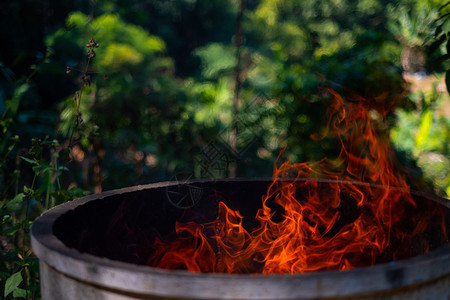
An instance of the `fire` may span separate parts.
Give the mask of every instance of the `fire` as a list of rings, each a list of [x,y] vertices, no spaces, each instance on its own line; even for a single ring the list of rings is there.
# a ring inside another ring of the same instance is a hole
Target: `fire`
[[[341,150],[338,160],[324,159],[315,163],[295,163],[285,162],[274,169],[273,180],[262,200],[262,205],[255,217],[260,225],[250,231],[243,227],[243,216],[238,212],[227,207],[223,201],[218,202],[218,216],[215,221],[203,223],[189,222],[176,224],[177,238],[169,240],[155,239],[147,265],[169,269],[184,269],[196,272],[247,273],[298,273],[322,270],[344,270],[385,261],[400,259],[429,250],[430,245],[422,238],[430,224],[439,224],[445,233],[443,212],[430,205],[424,208],[415,202],[409,191],[409,187],[401,170],[394,168],[393,153],[387,132],[386,117],[390,110],[379,103],[378,99],[370,100],[359,97],[347,100],[331,89],[326,91],[333,97],[328,110],[329,130],[333,131],[341,142]],[[411,246],[419,243],[421,250],[411,250]],[[422,214],[423,210],[431,211],[431,214]]]

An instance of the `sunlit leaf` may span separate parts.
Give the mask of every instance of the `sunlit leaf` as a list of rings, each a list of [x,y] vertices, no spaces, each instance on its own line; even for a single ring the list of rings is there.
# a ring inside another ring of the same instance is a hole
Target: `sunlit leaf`
[[[70,27],[80,27],[85,26],[88,22],[89,24],[88,16],[80,12],[74,12],[70,14],[66,21],[67,26]]]
[[[236,63],[236,59],[234,51],[231,47],[218,43],[213,43],[198,49],[194,52],[201,59],[202,63],[202,73],[205,78],[211,78],[217,76],[222,75],[227,72],[231,72],[235,67]]]
[[[433,116],[431,111],[427,110],[423,114],[420,126],[419,125],[419,130],[416,136],[415,141],[416,147],[420,149],[424,146],[428,139],[429,134],[433,119]]]
[[[105,53],[102,59],[102,64],[115,71],[128,65],[136,65],[143,61],[143,55],[137,51],[131,46],[124,44],[113,43],[108,45]]]

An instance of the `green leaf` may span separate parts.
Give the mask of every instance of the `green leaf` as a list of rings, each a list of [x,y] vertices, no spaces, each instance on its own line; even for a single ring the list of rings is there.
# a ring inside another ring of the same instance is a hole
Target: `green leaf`
[[[26,298],[27,294],[26,290],[21,288],[16,288],[13,292],[13,297],[16,298]]]
[[[422,118],[418,133],[415,139],[415,143],[417,148],[422,149],[428,139],[429,134],[431,127],[433,119],[432,111],[426,110],[423,115]]]
[[[13,116],[16,113],[19,105],[19,99],[8,99],[10,100],[6,100],[5,103],[8,109],[11,113]]]
[[[61,203],[65,202],[72,199],[72,196],[68,190],[62,189],[63,190],[59,190],[53,193],[52,192],[52,196],[54,196],[57,201],[58,204]]]
[[[37,165],[33,167],[32,166],[32,170],[36,173],[41,173],[41,172],[45,173],[47,171],[51,170],[55,170],[55,169],[51,167],[48,163],[41,163]]]
[[[12,217],[9,215],[5,215],[2,220],[2,223],[0,224],[6,224],[4,223],[10,222],[12,221]]]
[[[10,293],[15,291],[23,280],[21,273],[21,271],[19,271],[10,276],[6,281],[5,286],[4,297],[6,298]]]
[[[450,13],[448,13],[441,17],[444,17],[445,19],[443,23],[443,32],[447,33],[447,35],[450,31]]]
[[[32,168],[33,172],[37,174],[41,172],[44,168],[43,166],[37,165],[33,167]]]
[[[39,165],[38,164],[38,162],[32,159],[21,156],[20,157],[21,159],[31,164]]]
[[[55,172],[58,170],[52,167],[47,167],[42,170],[44,173],[45,173],[49,171],[54,172]]]
[[[24,186],[24,193],[28,195],[30,195],[34,193],[34,190],[30,188],[29,188],[26,186]]]
[[[28,263],[25,263],[22,261],[16,261],[16,264],[20,266],[21,267],[27,267],[31,264]]]
[[[7,235],[13,235],[18,231],[21,229],[21,224],[17,224],[13,226],[4,230],[3,233]]]
[[[70,171],[67,167],[63,166],[59,166],[57,170],[60,171]]]
[[[25,83],[25,84],[20,85],[14,92],[12,99],[8,100],[5,101],[7,107],[9,112],[10,112],[10,115],[14,115],[16,114],[20,104],[20,100],[25,92],[29,89],[29,85]]]
[[[9,201],[8,202],[5,207],[9,208],[13,208],[16,204],[18,204],[22,202],[25,196],[23,193],[18,193],[13,199]]]
[[[69,192],[72,196],[74,198],[82,197],[88,195],[89,193],[90,192],[83,189],[76,187],[74,187],[70,189]]]
[[[7,130],[12,123],[13,122],[12,118],[4,118],[4,119],[0,121],[0,125],[3,129],[3,133],[6,133]]]

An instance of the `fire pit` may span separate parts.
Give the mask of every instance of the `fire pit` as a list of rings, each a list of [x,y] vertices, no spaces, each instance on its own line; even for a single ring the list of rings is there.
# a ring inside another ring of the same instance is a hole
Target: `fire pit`
[[[41,263],[42,294],[45,299],[356,299],[445,299],[450,297],[450,249],[447,232],[450,228],[450,202],[435,196],[410,191],[407,173],[397,162],[390,144],[386,117],[393,106],[378,99],[343,98],[333,90],[329,90],[332,100],[327,111],[329,126],[341,143],[341,151],[337,158],[307,163],[292,163],[288,161],[274,167],[273,179],[206,180],[161,183],[109,192],[82,198],[50,210],[34,222],[32,229],[32,246]]]
[[[184,224],[218,224],[218,212],[223,205],[242,216],[242,220],[234,220],[249,232],[260,226],[255,218],[261,208],[261,198],[266,199],[265,205],[277,212],[270,217],[274,224],[280,223],[284,212],[275,199],[277,193],[270,193],[273,179],[230,179],[224,180],[200,180],[181,183],[169,182],[127,188],[84,197],[51,209],[36,220],[32,227],[32,248],[40,260],[42,299],[349,299],[447,299],[450,295],[450,250],[445,231],[449,231],[450,201],[435,196],[418,192],[406,192],[412,198],[401,205],[406,209],[402,218],[389,227],[390,239],[386,248],[375,256],[368,252],[366,246],[340,257],[344,263],[321,267],[318,271],[293,272],[293,274],[264,274],[263,268],[259,264],[232,274],[219,266],[227,259],[224,246],[211,247],[215,274],[203,269],[196,272],[187,271],[186,265],[178,263],[168,267],[163,262],[164,253],[154,254],[158,247],[166,247],[177,236],[187,237],[183,232],[176,234],[175,230]],[[313,185],[322,199],[335,192],[337,185],[340,189],[339,195],[341,202],[334,208],[340,219],[329,229],[321,229],[328,241],[354,223],[364,211],[354,200],[355,186],[368,202],[373,195],[399,194],[402,199],[403,189],[343,181],[307,179],[278,179],[295,188],[299,202],[308,187]],[[419,226],[417,217],[430,214],[435,215],[425,227]],[[211,245],[219,232],[210,232]],[[398,230],[409,237],[393,237]],[[200,225],[206,235],[209,229],[207,225]],[[442,215],[446,221],[442,225]]]

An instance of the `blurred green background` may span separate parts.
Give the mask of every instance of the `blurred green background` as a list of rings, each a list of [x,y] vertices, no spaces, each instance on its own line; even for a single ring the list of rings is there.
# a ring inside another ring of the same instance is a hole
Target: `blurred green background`
[[[85,88],[81,102],[81,112],[86,132],[75,147],[62,184],[92,192],[170,179],[181,174],[196,177],[271,176],[274,162],[280,150],[286,147],[285,156],[295,162],[312,161],[337,155],[339,148],[336,140],[330,138],[315,142],[310,136],[323,132],[327,124],[325,112],[328,102],[318,96],[322,87],[331,87],[342,93],[351,90],[367,98],[385,97],[385,101],[396,101],[394,112],[389,115],[390,138],[403,164],[423,185],[444,196],[450,196],[450,161],[449,157],[450,107],[444,74],[448,69],[448,18],[438,18],[448,12],[448,5],[439,11],[440,0],[358,0],[261,0],[169,0],[165,1],[109,0],[20,0],[1,2],[0,34],[3,40],[0,52],[0,111],[11,116],[2,137],[5,149],[8,139],[18,134],[19,140],[2,167],[3,182],[14,169],[20,169],[19,188],[31,180],[26,163],[16,159],[30,146],[32,138],[48,137],[67,144],[76,113],[75,91],[79,89],[81,72],[86,62],[86,43],[92,36],[99,45],[90,68],[94,71],[91,84]],[[10,99],[15,99],[17,106],[11,114]],[[239,106],[232,106],[238,95]],[[236,146],[228,146],[235,137]],[[66,75],[67,65],[73,70]]]

